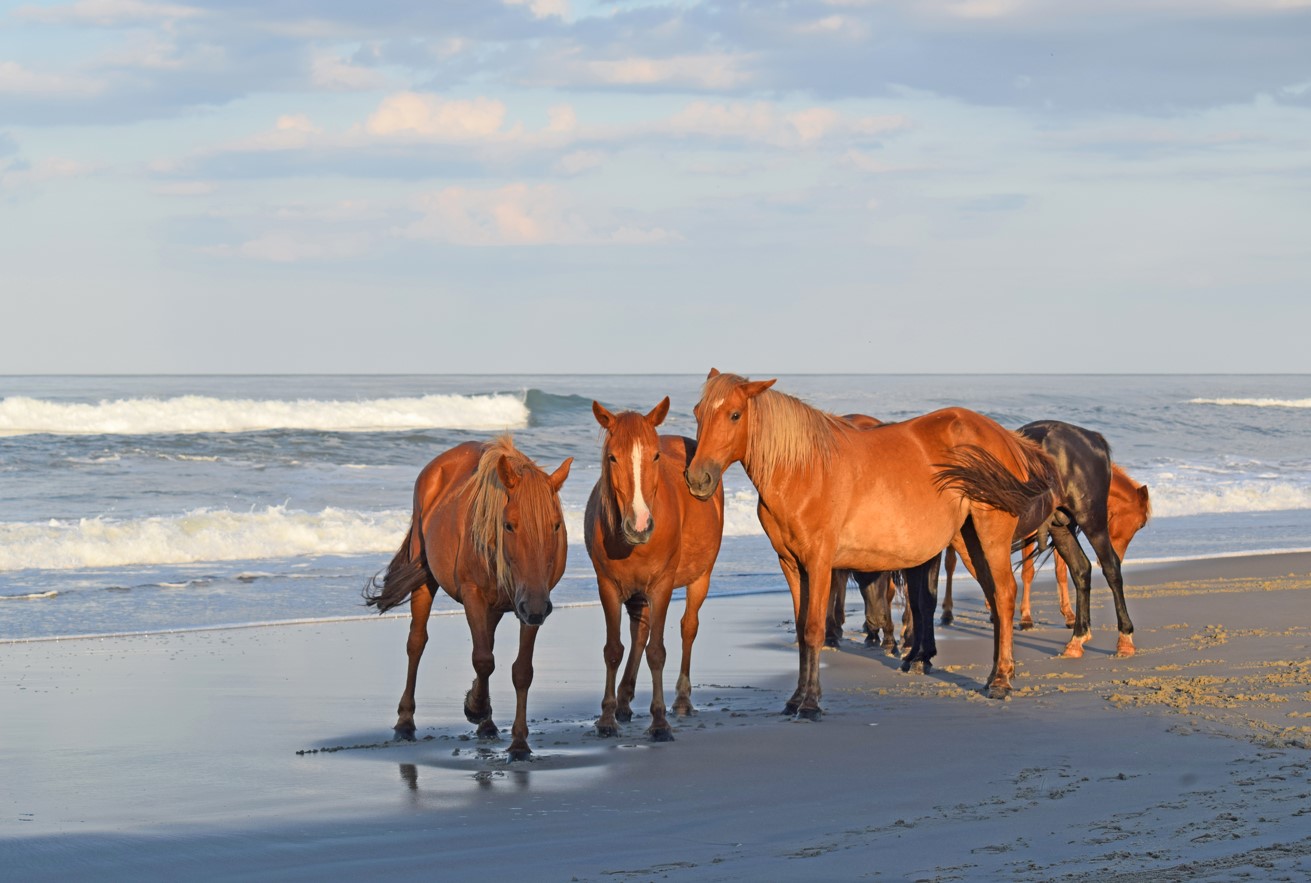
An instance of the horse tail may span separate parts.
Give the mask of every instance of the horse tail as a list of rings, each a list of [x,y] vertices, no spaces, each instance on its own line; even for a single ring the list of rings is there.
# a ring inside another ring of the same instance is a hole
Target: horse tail
[[[1032,532],[1053,513],[1055,505],[1054,494],[1061,486],[1056,468],[1050,457],[1035,444],[1012,433],[1012,451],[1026,475],[1022,477],[1006,467],[992,452],[978,445],[961,445],[952,452],[953,462],[935,465],[939,470],[934,480],[939,490],[955,489],[973,502],[1003,511],[1019,519],[1027,528],[1024,533]]]
[[[380,614],[406,601],[414,591],[428,584],[430,576],[423,557],[422,535],[419,529],[419,518],[416,510],[407,536],[383,573],[376,574],[367,581],[361,593],[366,606],[376,607]]]

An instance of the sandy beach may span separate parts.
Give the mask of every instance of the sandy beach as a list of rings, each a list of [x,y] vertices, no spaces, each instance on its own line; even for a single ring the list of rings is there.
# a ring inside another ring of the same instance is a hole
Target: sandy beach
[[[504,624],[492,695],[504,740],[480,744],[459,708],[471,677],[467,628],[460,616],[437,616],[420,674],[417,743],[389,742],[404,671],[405,619],[392,618],[141,636],[0,644],[0,866],[9,879],[357,879],[395,872],[569,881],[866,879],[1153,880],[1307,879],[1311,860],[1311,554],[1283,554],[1125,567],[1139,655],[1117,660],[1109,593],[1094,588],[1093,637],[1084,660],[1053,659],[1066,640],[1049,571],[1035,585],[1036,630],[1017,634],[1017,693],[1003,703],[979,695],[990,664],[991,634],[976,587],[958,595],[956,625],[939,631],[938,668],[928,676],[905,675],[851,630],[840,651],[824,653],[824,720],[794,723],[778,713],[795,683],[796,659],[788,597],[773,595],[709,599],[692,669],[697,716],[676,723],[676,742],[655,745],[644,738],[650,680],[639,679],[636,716],[618,739],[600,740],[593,731],[603,685],[601,613],[596,605],[559,608],[542,629],[529,708],[534,760],[510,765],[504,757],[514,700],[509,681],[513,630]]]

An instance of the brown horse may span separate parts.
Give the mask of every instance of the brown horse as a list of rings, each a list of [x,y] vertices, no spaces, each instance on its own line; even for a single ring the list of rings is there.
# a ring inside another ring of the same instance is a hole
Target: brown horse
[[[697,448],[684,476],[694,496],[710,497],[728,465],[740,461],[759,494],[758,518],[775,549],[792,594],[800,653],[798,685],[784,712],[818,720],[821,713],[818,655],[823,642],[833,569],[906,571],[915,615],[916,644],[902,667],[927,666],[935,653],[931,629],[920,626],[922,617],[934,615],[927,582],[929,567],[937,568],[942,549],[951,544],[972,557],[999,616],[995,618],[994,665],[988,681],[988,694],[999,699],[1009,693],[1014,672],[1011,637],[1015,584],[1010,568],[1011,544],[1022,520],[1034,530],[1051,515],[1056,478],[1050,459],[1032,444],[980,414],[959,408],[945,409],[910,420],[862,430],[836,416],[770,389],[775,380],[753,381],[712,369],[695,410],[698,423]]]
[[[1112,464],[1111,483],[1107,501],[1108,529],[1112,547],[1122,561],[1129,544],[1139,530],[1148,523],[1151,513],[1150,493],[1147,486],[1134,480],[1117,464]],[[1034,577],[1034,543],[1025,544],[1021,572],[1022,592],[1020,610],[1020,628],[1025,629],[1033,627],[1030,603],[1030,590]],[[1053,560],[1061,611],[1068,629],[1075,626],[1075,613],[1070,605],[1067,580],[1068,567],[1059,555],[1054,555]],[[949,552],[946,559],[946,585],[941,622],[945,625],[952,621],[952,583],[956,556]]]
[[[533,677],[532,656],[538,629],[552,610],[549,593],[562,576],[566,564],[567,542],[558,493],[569,472],[571,457],[549,476],[515,448],[508,435],[488,443],[466,442],[436,457],[420,473],[415,484],[412,522],[407,536],[381,578],[372,578],[364,589],[365,602],[383,612],[410,598],[411,622],[407,644],[408,670],[395,728],[398,738],[414,739],[415,688],[418,665],[428,639],[427,622],[438,587],[463,605],[473,642],[472,659],[476,677],[463,705],[466,716],[482,738],[493,738],[500,732],[492,719],[488,680],[495,667],[493,649],[495,630],[504,613],[512,611],[520,621],[519,651],[511,672],[517,698],[509,758],[522,761],[532,755],[527,740],[526,700]]]
[[[628,410],[615,415],[594,401],[593,413],[605,432],[601,476],[589,497],[584,524],[586,545],[597,575],[598,589],[606,620],[607,637],[603,653],[607,671],[601,716],[595,724],[599,736],[618,736],[617,722],[630,722],[639,661],[644,651],[652,678],[651,725],[647,731],[655,742],[674,739],[667,717],[663,691],[664,625],[674,587],[687,586],[685,611],[681,621],[682,659],[672,711],[681,716],[695,713],[691,700],[690,659],[699,624],[698,612],[705,599],[722,538],[724,501],[721,488],[706,502],[692,497],[681,477],[696,442],[680,436],[660,436],[655,432],[669,411],[668,396],[645,416]],[[629,610],[632,648],[616,697],[616,673],[624,652],[620,636],[620,604]]]

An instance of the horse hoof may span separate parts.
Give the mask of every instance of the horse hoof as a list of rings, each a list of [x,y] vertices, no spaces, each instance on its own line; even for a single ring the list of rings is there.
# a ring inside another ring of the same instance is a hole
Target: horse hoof
[[[696,715],[696,709],[690,702],[676,702],[672,708],[673,713],[680,717],[690,717]]]
[[[632,713],[631,709],[625,708],[616,709],[615,716],[616,720],[621,723],[629,723],[632,719]]]
[[[817,707],[806,707],[800,708],[797,712],[797,716],[801,719],[818,722],[822,716],[822,710]]]
[[[1121,634],[1118,641],[1115,656],[1118,658],[1128,658],[1135,655],[1136,649],[1131,635]]]
[[[395,738],[401,741],[416,741],[416,727],[412,724],[408,725],[398,725],[394,728]]]
[[[894,642],[894,643],[882,645],[884,654],[890,657],[895,657],[899,656],[899,646]]]
[[[674,736],[670,727],[662,727],[660,728],[652,728],[649,732],[650,737],[653,742],[670,742],[674,741]]]
[[[1082,658],[1084,654],[1083,641],[1076,638],[1070,641],[1058,656],[1058,658],[1066,658],[1073,659]]]
[[[531,759],[532,751],[527,746],[517,747],[512,746],[507,753],[510,761],[513,762],[527,761]]]
[[[1020,630],[1025,631],[1034,629],[1035,625],[1032,619],[1022,619],[1019,624]]]
[[[1075,626],[1075,620],[1067,620],[1065,623],[1065,628],[1073,630]]]
[[[481,739],[495,739],[499,737],[499,728],[489,719],[484,719],[479,725],[477,732],[477,736]]]
[[[988,698],[996,700],[1008,700],[1012,691],[1009,684],[992,684],[987,687],[986,694]]]
[[[940,625],[944,626],[948,626],[952,624],[954,620],[953,614],[950,612],[944,612],[941,616],[940,621]]]
[[[619,730],[617,726],[598,723],[596,726],[597,735],[602,738],[616,738],[619,734]]]
[[[795,701],[790,701],[785,704],[782,714],[786,716],[794,716],[798,713],[799,703]]]

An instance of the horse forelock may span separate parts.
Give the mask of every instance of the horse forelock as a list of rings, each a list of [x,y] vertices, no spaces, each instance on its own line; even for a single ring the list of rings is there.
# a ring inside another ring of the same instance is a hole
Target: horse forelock
[[[511,494],[502,483],[497,470],[498,461],[504,456],[512,469],[522,478],[513,491],[520,513],[522,530],[550,538],[553,528],[556,495],[547,475],[530,459],[515,448],[511,436],[506,434],[489,443],[469,481],[472,495],[469,532],[475,551],[487,564],[496,577],[497,585],[502,591],[509,592],[513,590],[513,573],[504,552],[504,513]]]

